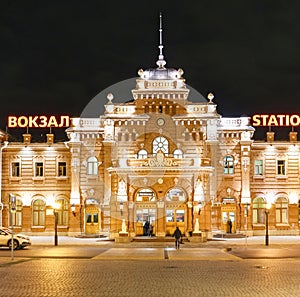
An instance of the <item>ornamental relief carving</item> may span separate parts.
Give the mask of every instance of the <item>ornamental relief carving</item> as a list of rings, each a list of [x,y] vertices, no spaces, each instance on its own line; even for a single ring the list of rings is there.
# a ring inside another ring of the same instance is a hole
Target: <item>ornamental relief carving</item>
[[[170,158],[165,158],[164,153],[163,154],[160,150],[154,157],[145,162],[144,162],[143,166],[148,167],[163,167],[167,166],[170,167],[174,166],[178,166],[178,163],[174,161]]]

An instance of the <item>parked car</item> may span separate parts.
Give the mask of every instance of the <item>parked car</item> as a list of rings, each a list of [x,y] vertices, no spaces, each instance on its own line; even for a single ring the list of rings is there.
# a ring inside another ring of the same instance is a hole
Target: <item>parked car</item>
[[[14,233],[13,237],[13,242],[12,240],[12,230],[8,228],[4,227],[0,227],[0,246],[5,246],[10,248],[12,247],[12,241],[13,243],[13,244],[14,249],[22,249],[27,246],[30,246],[31,244],[30,237],[26,235],[18,233]]]

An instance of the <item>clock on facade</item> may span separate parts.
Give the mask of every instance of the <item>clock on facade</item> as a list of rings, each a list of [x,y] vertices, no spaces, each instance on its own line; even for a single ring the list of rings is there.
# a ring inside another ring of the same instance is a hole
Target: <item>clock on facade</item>
[[[165,120],[162,118],[158,118],[157,121],[157,125],[159,126],[163,126],[165,124]]]

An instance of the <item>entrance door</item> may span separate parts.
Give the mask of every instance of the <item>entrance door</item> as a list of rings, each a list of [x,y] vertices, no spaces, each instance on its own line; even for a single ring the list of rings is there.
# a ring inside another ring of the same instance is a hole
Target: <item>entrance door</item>
[[[99,211],[98,207],[92,206],[90,206],[90,205],[86,207],[86,214],[85,218],[86,228],[86,234],[99,234]]]
[[[147,235],[144,226],[147,221],[152,225],[152,234],[155,235],[156,233],[156,209],[150,208],[145,208],[141,209],[137,209],[136,212],[136,235],[138,236]]]
[[[167,209],[166,212],[166,235],[172,235],[177,227],[179,227],[179,228],[184,235],[185,231],[185,209],[179,208],[177,209]]]
[[[230,232],[229,221],[230,220],[232,225],[232,229],[231,232],[234,233],[235,233],[235,213],[234,211],[222,210],[222,230],[228,233]]]

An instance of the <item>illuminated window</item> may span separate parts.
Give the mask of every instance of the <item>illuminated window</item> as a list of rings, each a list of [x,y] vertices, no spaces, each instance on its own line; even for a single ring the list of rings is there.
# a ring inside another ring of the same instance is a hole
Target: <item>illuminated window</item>
[[[168,140],[164,137],[160,136],[155,138],[152,145],[153,149],[153,154],[156,154],[158,151],[162,151],[164,154],[168,154],[169,149],[169,145]]]
[[[138,159],[146,159],[148,156],[148,154],[146,150],[144,149],[142,149],[138,151],[137,156]]]
[[[40,199],[36,199],[33,203],[33,226],[45,226],[45,215],[46,205],[44,200]]]
[[[277,175],[285,175],[285,160],[277,160]]]
[[[43,169],[44,165],[43,167],[43,162],[36,162],[35,165],[35,176],[38,177],[43,177],[44,175],[44,171]]]
[[[282,197],[281,197],[277,199],[275,204],[276,208],[276,223],[282,223],[287,224],[288,222],[288,201],[286,198]]]
[[[174,222],[174,210],[166,210],[166,222]]]
[[[186,200],[186,196],[184,191],[180,189],[176,188],[172,188],[174,189],[169,190],[166,195],[166,201],[174,202],[177,201],[184,201]]]
[[[182,209],[178,210],[176,210],[176,222],[184,222],[184,217],[185,211]]]
[[[63,198],[60,198],[56,200],[56,204],[57,202],[59,204],[59,208],[56,210],[58,214],[58,225],[60,225],[67,226],[68,224],[69,208],[69,204],[67,200]]]
[[[97,224],[99,220],[99,218],[98,213],[94,213],[92,214],[88,213],[86,216],[86,222],[91,224],[95,224],[93,223]]]
[[[257,175],[263,175],[263,160],[255,160],[254,163],[254,174]]]
[[[11,165],[11,176],[14,177],[20,177],[20,163],[18,162],[12,162]]]
[[[259,197],[260,198],[255,198],[253,201],[252,210],[253,208],[253,223],[256,224],[264,224],[265,222],[265,212],[266,204],[264,199]]]
[[[179,149],[175,149],[177,150],[174,150],[173,155],[174,158],[183,158],[183,154],[182,150]]]
[[[89,157],[87,163],[87,174],[90,175],[98,175],[98,161],[96,157]]]
[[[22,224],[22,202],[18,199],[16,199],[16,212],[12,213],[10,217],[11,217],[12,221],[13,222],[10,222],[11,225],[16,226],[21,226]]]
[[[224,174],[233,174],[234,172],[234,160],[232,156],[228,155],[224,157],[223,162],[224,170]]]
[[[66,176],[66,162],[58,162],[58,176]]]

